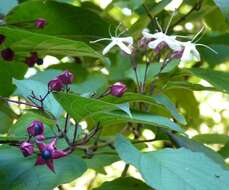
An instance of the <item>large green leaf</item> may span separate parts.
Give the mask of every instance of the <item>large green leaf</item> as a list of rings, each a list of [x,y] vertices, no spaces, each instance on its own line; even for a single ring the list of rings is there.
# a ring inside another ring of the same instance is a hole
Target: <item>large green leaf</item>
[[[108,112],[100,113],[93,115],[93,118],[96,120],[102,122],[100,123],[107,126],[117,124],[130,122],[135,123],[139,123],[154,126],[165,127],[171,130],[174,130],[179,132],[183,132],[183,131],[180,127],[180,126],[173,122],[169,119],[165,117],[151,114],[147,113],[131,112],[132,116],[133,117],[130,117],[126,114],[124,112],[118,111],[111,111],[113,112]]]
[[[40,96],[44,97],[48,90],[48,85],[46,84],[44,84],[38,81],[30,80],[14,80],[13,82],[17,87],[17,88],[14,94],[16,95],[23,96],[26,100],[31,94],[33,90],[34,94],[38,97]],[[60,105],[55,99],[52,94],[49,94],[44,101],[44,108],[55,116],[57,117],[60,116],[63,111],[62,107]],[[38,103],[40,102],[36,101],[34,102]]]
[[[71,40],[44,34],[40,34],[27,31],[19,29],[6,27],[0,27],[0,33],[5,35],[7,40],[6,40],[5,44],[10,47],[16,52],[16,56],[20,56],[23,57],[28,56],[30,52],[36,51],[41,56],[47,55],[62,56],[62,57],[67,56],[87,56],[99,58],[102,58],[102,56],[85,43],[83,42]]]
[[[28,30],[35,32],[48,34],[66,38],[87,41],[93,40],[107,36],[108,32],[109,25],[99,16],[95,13],[87,9],[70,5],[70,4],[56,2],[54,1],[46,1],[44,4],[43,0],[38,0],[34,1],[28,1],[19,5],[7,16],[6,20],[8,24],[13,23],[18,23],[27,21],[31,21],[30,24],[18,25],[21,27]],[[34,25],[34,21],[38,18],[43,18],[47,20],[47,25],[42,29],[36,29]]]
[[[136,148],[131,145],[129,141],[125,140],[122,136],[118,136],[115,143],[116,150],[117,150],[121,158],[128,163],[134,165],[140,172],[143,178],[147,184],[154,188],[158,190],[172,190],[170,189],[182,190],[186,189],[191,190],[217,190],[215,189],[227,190],[229,183],[228,179],[229,177],[229,171],[223,168],[215,162],[210,159],[202,153],[197,152],[193,152],[189,150],[184,148],[176,149],[165,149],[158,151],[143,153],[139,152]],[[132,150],[129,152],[127,151]]]
[[[0,95],[2,96],[6,96],[10,95],[13,91],[14,88],[13,87],[11,83],[12,83],[12,73],[8,70],[7,63],[6,65],[2,62],[0,62]]]
[[[154,96],[150,96],[134,93],[126,93],[121,97],[119,97],[107,96],[101,99],[107,102],[117,103],[132,102],[143,102],[157,106],[161,107],[162,106],[168,110],[174,118],[182,124],[186,124],[185,118],[177,112],[175,105],[165,96],[163,95]]]
[[[224,134],[201,134],[194,136],[192,139],[202,143],[209,144],[226,144],[229,140],[229,136]]]
[[[93,189],[96,190],[152,190],[152,189],[141,181],[137,179],[130,177],[127,177],[123,178],[119,178],[112,181],[103,183],[100,187]]]
[[[56,173],[55,174],[48,170],[47,166],[34,166],[35,161],[35,157],[25,158],[23,157],[20,151],[13,148],[6,148],[4,149],[0,149],[1,156],[0,159],[0,184],[4,189],[19,190],[29,190],[33,189],[40,190],[49,190],[54,188],[61,184],[69,182],[81,176],[86,170],[86,166],[85,162],[76,155],[74,153],[63,158],[58,159],[54,161],[55,169]]]
[[[106,102],[96,99],[92,98],[88,98],[84,97],[74,94],[56,93],[55,96],[56,99],[71,116],[78,121],[90,115],[93,115],[99,112],[103,112],[115,110],[120,110],[120,109],[126,112],[126,107],[123,108],[119,105],[121,104],[114,104]]]
[[[226,20],[229,21],[229,4],[227,0],[214,0],[214,1],[216,4],[220,9],[224,15]]]
[[[226,72],[216,71],[209,69],[201,69],[193,68],[189,70],[195,75],[206,80],[215,87],[221,90],[228,92],[229,90],[229,73]]]
[[[0,122],[1,120],[0,125],[0,133],[4,133],[8,132],[8,130],[12,122],[12,119],[5,113],[1,111],[0,112]]]

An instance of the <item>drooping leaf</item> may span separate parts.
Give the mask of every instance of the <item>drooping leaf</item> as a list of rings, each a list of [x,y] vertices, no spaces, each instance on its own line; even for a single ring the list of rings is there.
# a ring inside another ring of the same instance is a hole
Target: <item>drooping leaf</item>
[[[214,0],[215,3],[220,9],[224,15],[226,20],[229,21],[229,5],[227,0]]]
[[[119,178],[112,181],[103,183],[100,187],[93,189],[96,190],[151,190],[151,188],[141,181],[137,179],[130,177],[127,177],[123,178]]]
[[[201,134],[194,136],[192,139],[199,142],[207,144],[226,144],[229,140],[229,136],[224,134]]]
[[[215,162],[210,159],[202,153],[197,152],[193,152],[189,150],[184,148],[176,149],[164,149],[159,151],[155,151],[146,153],[142,153],[132,146],[129,141],[125,140],[122,136],[118,136],[116,140],[115,146],[121,158],[128,163],[134,165],[140,172],[143,178],[147,184],[154,188],[158,190],[169,190],[171,189],[182,190],[186,189],[191,190],[203,189],[201,190],[213,190],[218,189],[227,190],[229,183],[227,179],[229,178],[229,171],[223,168]],[[124,152],[131,149],[131,152],[126,153]]]
[[[47,55],[60,56],[64,57],[65,56],[87,56],[92,57],[99,58],[103,59],[102,56],[85,43],[83,42],[71,40],[44,34],[40,34],[19,29],[6,27],[1,27],[0,29],[0,33],[5,35],[7,40],[5,43],[9,47],[16,52],[16,56],[24,58],[30,54],[30,52],[32,52],[37,51],[40,57]]]
[[[1,155],[0,160],[0,185],[6,189],[13,189],[28,190],[32,189],[41,190],[49,190],[54,188],[60,185],[71,181],[81,176],[86,170],[86,166],[85,162],[76,155],[74,153],[65,157],[58,159],[54,161],[55,168],[56,174],[52,173],[47,167],[46,165],[40,166],[34,166],[35,160],[34,156],[27,158],[23,157],[20,151],[14,148],[4,148],[6,149],[1,148],[0,151]]]
[[[96,114],[92,116],[93,119],[99,121],[100,121],[100,123],[106,126],[123,123],[127,123],[130,122],[135,123],[139,123],[154,126],[165,127],[171,130],[174,130],[179,132],[183,132],[183,131],[180,127],[180,126],[173,122],[169,119],[165,117],[151,114],[145,113],[134,112],[134,111],[131,112],[132,116],[133,117],[130,117],[126,114],[124,112],[118,111],[113,111],[111,112],[105,112]]]

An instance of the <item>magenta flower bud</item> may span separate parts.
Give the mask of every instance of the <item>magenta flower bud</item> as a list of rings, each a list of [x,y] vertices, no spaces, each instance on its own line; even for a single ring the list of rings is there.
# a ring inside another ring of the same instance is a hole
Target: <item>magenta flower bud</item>
[[[28,142],[24,141],[20,146],[20,149],[22,153],[25,157],[32,155],[34,153],[34,149],[33,144],[32,144]]]
[[[46,164],[51,171],[55,172],[53,160],[56,159],[58,159],[67,155],[67,153],[61,150],[57,150],[56,147],[56,138],[52,140],[50,144],[38,143],[38,147],[40,152],[39,156],[37,158],[35,165],[42,165]]]
[[[37,135],[36,138],[36,142],[39,143],[45,140],[45,137],[42,133],[41,135]]]
[[[45,128],[43,123],[39,121],[35,120],[36,121],[33,121],[29,127],[27,129],[28,134],[32,136],[42,135],[44,132],[44,128]]]
[[[48,86],[49,90],[54,91],[61,91],[63,89],[64,85],[62,81],[60,79],[56,78],[57,79],[54,79],[50,81],[49,80]]]
[[[44,27],[47,23],[47,21],[46,20],[42,18],[38,18],[35,22],[36,29],[37,28],[44,28]]]
[[[126,85],[120,82],[116,82],[118,83],[115,83],[111,86],[110,91],[111,95],[118,97],[120,97],[125,93],[127,89]]]
[[[1,34],[0,35],[0,46],[3,42],[4,44],[5,38],[5,36]]]
[[[32,52],[30,53],[31,55],[30,56],[26,58],[25,62],[29,67],[33,67],[37,61],[38,60],[38,56],[37,52]]]
[[[174,51],[171,56],[171,58],[178,59],[180,59],[182,57],[184,50],[184,49],[180,51]]]
[[[74,79],[74,75],[70,72],[66,70],[67,71],[65,71],[61,74],[58,76],[58,79],[62,81],[62,83],[68,85],[66,84],[71,84],[72,83]]]
[[[168,46],[165,42],[160,42],[162,43],[158,44],[156,48],[154,49],[156,53],[158,53],[165,48],[169,47]]]
[[[4,48],[1,52],[1,55],[4,60],[8,61],[12,61],[14,59],[15,55],[14,51],[12,49],[8,48],[5,49]]]

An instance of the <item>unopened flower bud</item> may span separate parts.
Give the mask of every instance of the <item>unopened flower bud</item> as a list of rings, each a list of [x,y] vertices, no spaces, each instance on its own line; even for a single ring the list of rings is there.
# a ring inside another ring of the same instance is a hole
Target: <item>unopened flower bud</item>
[[[155,49],[154,49],[156,53],[160,53],[161,49],[162,51],[163,49],[168,47],[168,45],[164,42],[160,42],[162,43],[159,43]]]
[[[120,97],[125,93],[127,89],[126,85],[120,82],[116,82],[118,83],[115,83],[111,86],[110,91],[111,95],[118,97]]]
[[[65,71],[61,74],[58,76],[58,79],[62,81],[62,83],[68,85],[66,84],[71,84],[72,83],[74,79],[74,75],[70,72],[66,70],[67,71]]]
[[[49,90],[54,91],[61,91],[63,89],[64,85],[62,81],[60,79],[56,78],[57,79],[54,79],[50,81],[49,80],[48,86]]]
[[[36,29],[37,28],[44,28],[44,27],[47,23],[47,21],[46,20],[42,18],[38,18],[35,22]]]
[[[182,57],[184,50],[180,50],[182,51],[174,51],[171,56],[171,58],[178,59],[180,59]]]
[[[20,146],[20,149],[22,153],[25,157],[32,155],[34,153],[34,149],[33,144],[32,144],[28,142],[24,141]]]
[[[149,38],[143,37],[138,41],[138,47],[141,48],[147,48],[149,42],[153,40],[153,38]]]
[[[12,49],[8,48],[5,49],[4,48],[1,52],[1,55],[4,60],[8,61],[12,61],[14,59],[15,55],[14,51]]]
[[[44,126],[42,122],[36,120],[34,121],[33,121],[29,127],[27,129],[29,135],[33,136],[42,135],[44,132]]]
[[[37,52],[31,52],[31,55],[30,56],[26,58],[25,62],[29,67],[33,67],[37,61],[38,60],[38,56]]]
[[[36,138],[36,142],[39,143],[45,140],[45,137],[42,133],[41,135],[37,135]]]
[[[5,36],[1,34],[0,35],[0,46],[3,42],[4,44],[5,38]]]

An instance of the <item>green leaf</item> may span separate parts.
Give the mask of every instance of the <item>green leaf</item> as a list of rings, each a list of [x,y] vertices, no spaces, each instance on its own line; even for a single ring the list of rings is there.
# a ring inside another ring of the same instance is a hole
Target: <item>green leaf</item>
[[[226,20],[229,21],[229,5],[227,0],[214,0],[215,3],[220,9],[224,15]]]
[[[163,107],[164,108],[165,108],[170,112],[172,116],[182,124],[186,124],[185,118],[177,112],[175,105],[165,96],[163,95],[153,96],[149,96],[136,93],[126,93],[121,97],[119,97],[107,96],[101,99],[107,102],[117,103],[132,102],[144,102],[161,108],[162,105]]]
[[[0,125],[0,133],[4,133],[8,132],[8,130],[12,123],[12,119],[5,113],[1,111],[0,112],[0,122],[1,120]]]
[[[141,181],[137,179],[130,177],[126,177],[124,178],[119,178],[112,181],[107,182],[103,183],[100,187],[93,189],[96,190],[152,190],[151,188]]]
[[[85,162],[78,157],[78,156],[73,153],[65,157],[55,160],[54,161],[55,168],[56,174],[52,173],[47,167],[46,165],[40,166],[34,166],[35,161],[35,157],[25,158],[23,157],[20,151],[14,148],[8,148],[2,149],[1,147],[0,152],[1,156],[0,159],[0,185],[5,189],[20,190],[29,190],[33,189],[40,190],[49,190],[54,188],[62,184],[70,182],[75,179],[81,176],[86,170],[86,166]]]
[[[229,141],[217,152],[226,159],[227,158],[229,158]]]
[[[31,94],[33,90],[34,94],[38,97],[40,96],[44,97],[48,90],[48,85],[46,84],[44,84],[38,81],[28,80],[14,80],[13,82],[17,87],[17,88],[14,94],[19,96],[23,96],[26,100]],[[44,101],[44,108],[55,116],[57,117],[61,115],[63,111],[62,107],[60,105],[55,99],[52,94],[49,94]],[[36,101],[34,102],[38,103],[40,102]]]
[[[195,75],[201,78],[202,78],[207,81],[215,87],[220,90],[227,92],[229,92],[229,73],[226,72],[216,71],[209,69],[201,69],[193,68],[189,70]]]
[[[229,141],[229,137],[228,135],[220,134],[199,134],[201,135],[197,135],[192,138],[194,140],[202,143],[209,144],[225,144]]]
[[[7,15],[6,20],[7,24],[14,23],[22,23],[27,21],[27,24],[18,25],[23,29],[30,30],[34,32],[47,34],[71,39],[82,40],[88,42],[88,41],[106,37],[108,33],[109,24],[106,22],[99,16],[95,13],[87,9],[70,5],[65,3],[61,3],[53,1],[48,1],[44,2],[40,0],[38,1],[28,1],[19,5],[11,12]],[[38,18],[43,18],[47,20],[47,25],[42,29],[37,29],[34,25],[34,21]]]
[[[79,121],[90,115],[93,115],[99,112],[103,112],[115,110],[119,110],[120,109],[119,105],[114,104],[91,98],[88,98],[84,97],[74,94],[56,93],[55,96],[56,99],[71,116],[78,121]],[[124,111],[126,110],[121,109]]]
[[[0,14],[4,14],[5,15],[6,14],[13,8],[18,4],[17,0],[1,0],[0,5]]]
[[[16,56],[20,56],[24,58],[26,56],[28,56],[31,51],[35,51],[38,52],[39,56],[51,55],[56,56],[87,56],[92,57],[99,58],[103,59],[103,57],[98,53],[86,44],[83,42],[71,40],[44,34],[40,34],[27,31],[19,29],[6,27],[0,27],[0,33],[5,35],[7,40],[5,44],[10,47],[16,52]]]
[[[210,159],[202,153],[197,152],[193,152],[189,150],[184,148],[176,149],[164,149],[159,151],[155,151],[146,153],[141,153],[126,140],[122,136],[118,136],[115,143],[116,150],[117,150],[121,158],[126,162],[135,166],[140,172],[143,178],[147,184],[154,188],[158,190],[169,190],[171,189],[182,190],[186,189],[191,190],[203,189],[201,190],[214,190],[218,189],[223,190],[227,190],[229,183],[228,179],[229,177],[229,171],[223,168],[215,162]],[[130,149],[133,150],[128,154],[124,152]]]
[[[178,142],[180,146],[191,150],[194,152],[201,152],[203,153],[210,158],[216,162],[224,166],[224,159],[216,152],[204,145],[188,138],[180,135],[173,135],[173,138]]]
[[[126,114],[120,111],[111,111],[113,112],[109,112],[99,113],[92,116],[93,119],[101,122],[101,124],[108,126],[108,125],[112,125],[117,124],[130,122],[135,123],[139,123],[154,126],[164,127],[170,129],[170,130],[174,130],[179,132],[183,132],[183,131],[180,127],[180,126],[173,122],[169,119],[165,117],[151,114],[146,113],[142,113],[131,111],[132,117],[130,117]]]

